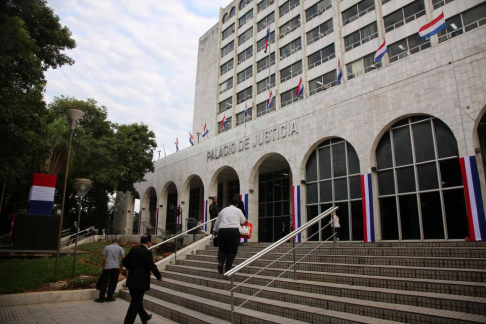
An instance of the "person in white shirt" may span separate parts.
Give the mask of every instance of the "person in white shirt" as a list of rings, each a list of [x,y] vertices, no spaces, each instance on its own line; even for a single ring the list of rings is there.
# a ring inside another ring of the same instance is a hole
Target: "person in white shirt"
[[[340,228],[339,217],[336,215],[335,214],[333,218],[331,215],[331,219],[330,221],[332,228],[333,226],[335,231],[335,235],[334,239],[335,241],[339,241],[339,232]],[[333,223],[333,219],[334,217],[334,221]]]
[[[218,272],[222,274],[224,271],[228,271],[232,268],[232,264],[237,254],[240,237],[239,229],[240,225],[246,223],[247,221],[241,210],[237,208],[238,200],[233,198],[230,202],[230,206],[223,209],[219,214],[218,218],[215,222],[214,230],[214,234],[218,236],[218,242],[219,246],[218,255]]]

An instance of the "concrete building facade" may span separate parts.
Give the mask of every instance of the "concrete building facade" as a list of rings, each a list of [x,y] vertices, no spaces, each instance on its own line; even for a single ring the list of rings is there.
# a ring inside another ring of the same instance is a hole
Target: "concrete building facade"
[[[194,112],[193,134],[202,133],[205,124],[210,133],[193,146],[154,162],[156,171],[145,176],[146,181],[135,185],[137,193],[117,193],[114,225],[124,233],[144,232],[143,224],[150,223],[160,230],[184,231],[187,217],[204,220],[209,196],[218,196],[222,208],[234,194],[241,194],[246,204],[247,216],[254,229],[253,241],[274,241],[334,205],[338,205],[341,224],[340,239],[356,241],[484,239],[486,228],[484,215],[485,183],[484,169],[486,110],[486,1],[482,0],[289,0],[244,0],[232,3],[220,10],[220,21],[200,38]],[[418,29],[444,12],[447,29],[423,41],[417,34]],[[329,238],[329,228],[323,223],[302,234],[304,239],[325,240]],[[386,39],[388,54],[378,63],[373,62],[374,53]],[[268,27],[275,35],[266,54],[262,45]],[[134,201],[140,199],[140,222],[133,223]],[[301,79],[304,86],[304,96],[297,96],[296,89]],[[337,77],[338,61],[344,74],[340,85]],[[220,130],[223,117],[227,122],[226,130]],[[270,92],[274,98],[272,106],[268,107]],[[182,217],[175,215],[178,205],[182,211]],[[250,117],[244,118],[245,107]]]

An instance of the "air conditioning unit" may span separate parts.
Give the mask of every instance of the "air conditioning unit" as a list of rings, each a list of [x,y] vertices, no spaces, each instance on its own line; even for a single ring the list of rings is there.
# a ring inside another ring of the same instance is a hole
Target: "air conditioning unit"
[[[285,33],[282,33],[278,36],[281,38],[283,38],[285,35]]]
[[[269,3],[269,4],[273,4],[274,2],[274,0],[270,0]]]
[[[323,13],[325,11],[323,9],[319,9],[317,12],[317,15],[319,15]]]
[[[322,87],[321,85],[321,90],[325,90],[329,89],[329,85],[323,85]]]

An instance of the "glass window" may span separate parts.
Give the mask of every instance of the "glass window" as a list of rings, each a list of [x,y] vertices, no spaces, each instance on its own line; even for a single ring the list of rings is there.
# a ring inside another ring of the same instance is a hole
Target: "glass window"
[[[227,12],[226,14],[223,15],[223,21],[222,19],[223,24],[227,22],[229,20],[229,16]]]
[[[260,51],[265,49],[265,37],[262,38],[262,39],[257,42],[257,52],[261,52]],[[271,44],[275,42],[275,31],[272,31],[270,34],[269,40],[269,44]]]
[[[307,33],[307,44],[309,45],[322,38],[333,32],[333,23],[332,19],[330,19]]]
[[[300,37],[286,45],[281,48],[280,49],[280,53],[281,59],[283,59],[298,51],[302,49],[301,43],[301,39]]]
[[[232,97],[229,98],[219,103],[219,113],[220,113],[229,109],[232,107]]]
[[[268,68],[269,57],[267,56],[261,60],[257,62],[257,74],[265,69]],[[275,62],[275,52],[270,55],[270,65],[273,65]]]
[[[286,23],[279,27],[279,31],[280,35],[284,35],[296,29],[301,25],[300,20],[300,15],[297,16],[290,20]]]
[[[270,4],[270,0],[264,0],[260,2],[259,2],[257,6],[258,13],[259,12],[260,12],[267,8]]]
[[[403,9],[406,22],[407,23],[414,20],[419,17],[423,15],[425,15],[425,9],[424,0],[420,0],[412,3],[404,7]]]
[[[266,28],[268,23],[269,25],[275,21],[275,15],[273,11],[272,13],[267,16],[258,22],[257,26],[257,30],[260,31]]]
[[[234,41],[229,42],[226,46],[221,49],[221,57],[223,57],[234,50]]]
[[[232,127],[232,117],[226,117],[226,129],[225,129],[226,131],[231,129]],[[221,121],[219,121],[218,124],[218,134],[222,132],[223,131],[224,131],[221,127]]]
[[[240,45],[244,43],[248,40],[253,37],[253,27],[250,28],[239,36],[238,39],[238,45]]]
[[[246,24],[247,22],[253,18],[253,9],[251,9],[240,18],[239,19],[239,28]]]
[[[244,111],[243,111],[237,114],[236,117],[236,126],[238,126],[245,123],[246,120],[246,122],[250,121],[252,118],[252,111],[251,107],[248,107],[247,113],[247,117],[245,121],[245,113]],[[231,198],[231,195],[230,196]]]
[[[235,14],[235,7],[232,7],[230,11],[229,18],[233,17]]]
[[[308,69],[311,69],[317,66],[334,58],[335,58],[335,50],[334,43],[320,50],[315,53],[308,56]]]
[[[252,97],[252,86],[249,87],[243,90],[238,93],[237,94],[237,104],[239,104]]]
[[[284,4],[279,7],[279,9],[280,17],[281,17],[292,10],[292,9],[296,7],[300,4],[300,0],[291,0],[284,3]]]
[[[328,73],[310,81],[309,82],[309,87],[310,95],[312,95],[328,89],[333,86],[337,85],[336,75],[334,71],[332,71]]]
[[[235,30],[234,28],[234,24],[231,25],[222,32],[222,40],[226,39],[228,37],[232,34],[233,34]]]
[[[233,69],[234,64],[234,60],[232,58],[231,60],[227,62],[222,65],[221,66],[221,72],[220,74],[222,75],[229,71],[229,70]]]
[[[254,0],[241,0],[239,4],[239,10],[241,10],[253,1]]]
[[[253,56],[253,46],[250,46],[245,50],[238,54],[238,64],[240,64]]]
[[[253,67],[251,66],[239,73],[238,74],[237,76],[238,84],[252,77],[253,75]]]
[[[302,73],[302,61],[297,61],[297,62],[285,68],[280,71],[281,81],[282,82],[284,82]]]
[[[282,108],[286,106],[296,102],[303,99],[303,96],[298,97],[296,93],[296,89],[298,88],[294,88],[281,94],[281,106]]]
[[[348,9],[342,12],[343,24],[344,26],[364,15],[374,10],[374,0],[364,0],[354,5]]]
[[[257,83],[257,94],[259,94],[275,86],[275,74],[272,74],[270,78],[270,83],[268,77],[264,79]]]
[[[467,221],[463,222],[466,212],[462,201],[464,194],[461,172],[457,152],[457,143],[450,129],[440,120],[423,115],[406,118],[396,123],[384,134],[378,145],[376,153],[378,176],[378,195],[380,202],[380,212],[382,228],[382,236],[384,240],[433,239],[455,238],[459,235],[467,236]],[[437,157],[436,150],[447,152],[444,157]],[[459,228],[450,228],[448,219]],[[458,199],[454,199],[451,195],[452,190]],[[447,218],[447,229],[444,223],[444,218]],[[459,219],[453,221],[456,214]],[[454,216],[447,214],[453,212]]]
[[[233,86],[233,77],[231,77],[231,78],[220,84],[220,93],[222,93],[232,88]]]
[[[308,219],[317,215],[325,211],[333,206],[339,206],[337,213],[340,218],[341,227],[340,240],[363,240],[363,222],[361,192],[361,182],[359,172],[359,160],[355,150],[349,143],[339,138],[333,138],[322,143],[312,152],[306,164],[306,169],[307,211],[311,210],[316,215],[307,215]],[[309,232],[316,235],[315,240],[326,240],[332,233],[332,229],[328,226],[328,220],[313,227]],[[309,192],[309,186],[312,190]]]
[[[264,115],[275,110],[275,97],[273,97],[273,100],[274,104],[269,109],[267,106],[267,100],[257,105],[257,117],[263,116]]]
[[[306,21],[309,21],[321,14],[325,11],[331,8],[332,6],[331,0],[322,0],[317,3],[308,9],[306,11]]]

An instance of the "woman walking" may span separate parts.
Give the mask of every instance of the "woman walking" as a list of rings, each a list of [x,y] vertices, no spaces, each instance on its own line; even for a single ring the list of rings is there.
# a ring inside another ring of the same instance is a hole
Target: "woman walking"
[[[238,200],[234,198],[230,202],[230,206],[223,209],[219,214],[219,216],[215,223],[214,230],[214,234],[218,236],[218,242],[219,246],[218,255],[218,272],[221,274],[228,271],[232,268],[233,261],[235,260],[239,244],[240,236],[239,230],[240,224],[243,224],[247,221],[240,209],[237,208]]]

